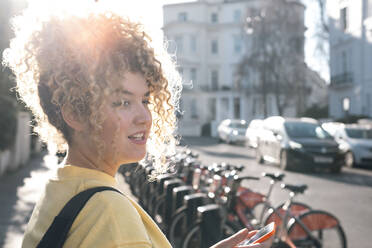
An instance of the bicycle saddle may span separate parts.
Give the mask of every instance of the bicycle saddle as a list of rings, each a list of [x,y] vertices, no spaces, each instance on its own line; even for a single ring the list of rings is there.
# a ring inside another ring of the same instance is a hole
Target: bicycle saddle
[[[308,187],[308,186],[304,184],[300,185],[293,185],[287,184],[283,184],[280,186],[284,189],[286,189],[294,193],[302,193],[300,194],[304,193],[304,192]]]
[[[266,172],[262,173],[263,178],[264,177],[268,177],[274,180],[275,181],[282,181],[285,176],[285,174],[281,173],[274,173],[276,174],[270,173],[264,173]]]

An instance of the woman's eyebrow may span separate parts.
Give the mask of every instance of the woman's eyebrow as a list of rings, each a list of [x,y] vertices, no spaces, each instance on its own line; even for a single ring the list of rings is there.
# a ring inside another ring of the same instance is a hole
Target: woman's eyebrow
[[[128,95],[136,95],[132,92],[124,89],[116,89],[115,92],[116,93]],[[150,91],[147,91],[144,95],[145,97],[149,97],[150,95]]]

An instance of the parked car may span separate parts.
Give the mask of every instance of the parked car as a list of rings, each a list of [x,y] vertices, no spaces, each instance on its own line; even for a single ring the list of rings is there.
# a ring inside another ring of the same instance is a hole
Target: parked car
[[[340,145],[343,145],[347,151],[345,158],[345,162],[346,166],[350,167],[359,166],[367,166],[372,167],[372,127],[367,126],[358,124],[349,124],[337,123],[332,122],[322,124],[322,127],[330,133]]]
[[[262,129],[263,124],[263,120],[261,119],[253,119],[249,124],[245,134],[246,139],[246,143],[249,147],[256,148],[257,148],[257,141],[260,134],[260,132]]]
[[[285,118],[277,116],[265,119],[263,125],[263,129],[258,140],[258,146],[256,150],[257,161],[261,163],[267,161],[279,164],[283,170],[299,170],[328,169],[335,173],[340,171],[345,162],[345,154],[346,150],[341,147],[328,132],[326,132],[316,120],[308,118]]]
[[[237,143],[244,144],[245,142],[245,133],[248,126],[246,121],[245,120],[233,119],[224,119],[220,124],[217,129],[220,141],[223,141],[230,144],[231,143]]]

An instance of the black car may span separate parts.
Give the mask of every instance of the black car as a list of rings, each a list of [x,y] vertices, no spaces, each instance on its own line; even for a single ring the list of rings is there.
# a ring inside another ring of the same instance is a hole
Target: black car
[[[270,117],[264,120],[263,130],[260,135],[256,152],[256,158],[259,163],[266,161],[279,164],[283,170],[303,170],[320,168],[321,169],[328,169],[334,172],[340,172],[341,168],[345,162],[345,151],[341,149],[333,137],[322,128],[316,120],[308,118],[285,118],[277,116],[275,117]]]

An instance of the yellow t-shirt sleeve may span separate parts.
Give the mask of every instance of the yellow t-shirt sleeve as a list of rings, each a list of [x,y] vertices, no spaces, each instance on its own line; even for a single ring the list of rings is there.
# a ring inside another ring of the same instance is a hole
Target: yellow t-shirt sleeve
[[[152,247],[151,242],[140,216],[128,199],[124,196],[116,192],[110,191],[103,191],[94,195],[87,203],[75,220],[71,228],[64,247],[78,247],[82,248],[89,247],[115,248],[119,247],[148,248]]]

